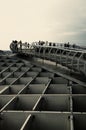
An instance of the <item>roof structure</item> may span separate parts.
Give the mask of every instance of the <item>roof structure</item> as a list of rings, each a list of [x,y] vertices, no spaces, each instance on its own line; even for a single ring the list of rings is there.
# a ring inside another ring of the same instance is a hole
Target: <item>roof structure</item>
[[[46,67],[37,62],[37,63],[32,59],[33,60],[28,59],[24,59],[17,56],[9,54],[9,55],[4,56],[0,56],[0,130],[86,130],[86,84],[83,82],[79,80],[66,75],[62,73],[58,72],[58,70],[52,70],[53,68]]]

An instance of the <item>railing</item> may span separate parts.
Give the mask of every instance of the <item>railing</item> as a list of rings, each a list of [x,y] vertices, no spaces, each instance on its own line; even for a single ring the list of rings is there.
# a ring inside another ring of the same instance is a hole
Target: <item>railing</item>
[[[46,59],[56,62],[57,65],[58,63],[71,69],[72,70],[77,71],[86,75],[86,50],[84,49],[74,48],[68,47],[58,46],[54,46],[44,45],[46,44],[42,45],[38,45],[36,42],[36,44],[34,43],[29,46],[30,47],[25,46],[25,44],[22,44],[22,46],[20,45],[19,47],[18,44],[15,44],[11,43],[11,50],[14,52],[25,55],[29,55],[42,58],[45,59]]]

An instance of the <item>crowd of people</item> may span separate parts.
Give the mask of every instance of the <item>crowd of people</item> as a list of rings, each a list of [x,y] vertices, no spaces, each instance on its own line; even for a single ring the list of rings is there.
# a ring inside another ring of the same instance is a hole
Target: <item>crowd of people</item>
[[[20,40],[21,41],[13,40],[11,44],[10,45],[11,50],[13,50],[13,52],[17,52],[19,49],[21,52],[23,45],[26,49],[27,47],[28,49],[30,44],[26,42],[24,43]]]
[[[55,43],[46,41],[45,43],[45,41],[41,41],[39,40],[38,42],[34,42],[33,41],[32,46],[36,45],[41,46],[58,46],[64,48],[72,48],[70,47],[75,48],[76,48],[76,45],[75,44],[71,45],[68,41],[68,43]],[[30,44],[27,42],[23,43],[20,39],[20,41],[15,40],[14,39],[10,45],[11,50],[15,51],[16,53],[19,49],[21,52],[24,46],[25,49],[29,49],[31,44]]]
[[[57,46],[67,48],[71,48],[69,47],[75,48],[76,46],[76,44],[70,44],[69,42],[67,43],[56,43],[45,41],[47,42],[41,41],[40,40],[37,44],[37,45],[41,45],[44,46],[42,45],[51,46]]]

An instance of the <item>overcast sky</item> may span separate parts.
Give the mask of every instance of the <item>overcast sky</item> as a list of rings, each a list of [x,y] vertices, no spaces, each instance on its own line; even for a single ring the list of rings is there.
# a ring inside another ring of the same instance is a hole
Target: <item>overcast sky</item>
[[[47,41],[45,40],[56,42],[63,42],[78,43],[86,44],[86,0],[0,0],[0,49],[9,49],[9,45],[11,41],[16,39],[19,40],[30,42],[41,40]]]

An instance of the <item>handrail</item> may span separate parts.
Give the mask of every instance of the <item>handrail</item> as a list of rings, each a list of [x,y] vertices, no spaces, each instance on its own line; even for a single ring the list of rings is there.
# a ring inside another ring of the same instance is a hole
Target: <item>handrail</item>
[[[64,62],[64,66],[65,66],[75,71],[75,70],[86,75],[86,50],[84,49],[85,50],[77,48],[66,47],[68,48],[56,46],[43,45],[33,44],[31,44],[28,48],[22,47],[26,45],[24,44],[23,43],[21,47],[21,45],[19,46],[18,47],[19,43],[11,43],[11,45],[10,46],[12,51],[18,54],[29,55],[45,59],[53,60],[57,65],[57,57],[59,57],[58,62],[58,63],[63,65]],[[79,53],[81,55],[77,56],[75,56]],[[82,57],[85,55],[85,58]],[[57,53],[54,53],[55,52]],[[77,62],[74,62],[75,61]]]

